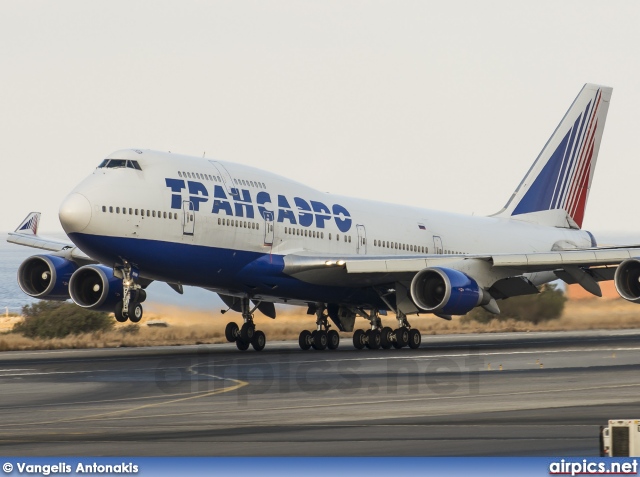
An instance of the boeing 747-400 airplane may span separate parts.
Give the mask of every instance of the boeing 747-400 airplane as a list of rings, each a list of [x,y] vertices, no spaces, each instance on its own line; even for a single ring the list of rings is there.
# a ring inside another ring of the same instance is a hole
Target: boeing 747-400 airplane
[[[538,292],[538,286],[557,279],[579,284],[594,295],[601,295],[598,282],[613,279],[622,298],[640,303],[640,248],[598,248],[593,234],[581,228],[612,91],[609,87],[586,84],[503,209],[488,217],[468,216],[327,194],[263,170],[228,162],[139,149],[120,150],[111,154],[66,197],[59,210],[60,222],[72,243],[62,243],[36,235],[40,213],[31,213],[14,233],[9,234],[8,241],[49,251],[24,260],[17,274],[23,292],[38,299],[72,300],[80,307],[114,312],[117,321],[140,321],[146,288],[153,280],[165,282],[181,294],[183,285],[202,287],[219,294],[229,308],[242,314],[244,325],[227,324],[226,335],[240,350],[265,348],[265,335],[254,326],[253,315],[256,310],[275,319],[274,302],[305,306],[316,318],[314,331],[302,331],[299,340],[301,349],[336,349],[340,339],[339,331],[353,331],[357,315],[369,321],[368,330],[356,330],[352,338],[356,348],[420,347],[422,335],[408,323],[411,315],[428,312],[446,320],[479,306],[499,314],[499,300]],[[389,311],[397,316],[397,328],[382,327],[379,316]]]

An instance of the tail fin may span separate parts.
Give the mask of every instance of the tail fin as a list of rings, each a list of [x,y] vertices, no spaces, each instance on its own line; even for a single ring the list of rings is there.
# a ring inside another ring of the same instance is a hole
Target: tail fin
[[[494,216],[511,218],[551,226],[569,228],[581,228],[612,92],[612,88],[587,83],[582,89],[532,166],[504,208]]]
[[[23,221],[18,227],[15,231],[15,233],[37,236],[38,226],[40,221],[41,213],[39,212],[31,212]]]

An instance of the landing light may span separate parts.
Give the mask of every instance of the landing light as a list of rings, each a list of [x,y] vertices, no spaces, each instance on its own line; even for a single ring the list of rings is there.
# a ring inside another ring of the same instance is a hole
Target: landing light
[[[326,261],[325,264],[326,266],[330,266],[334,265],[334,262],[329,260],[330,261]]]
[[[98,284],[94,284],[93,288],[92,288],[94,292],[98,292],[100,290],[100,286]]]
[[[345,265],[346,262],[343,260],[339,260],[335,263],[339,266],[341,266]]]

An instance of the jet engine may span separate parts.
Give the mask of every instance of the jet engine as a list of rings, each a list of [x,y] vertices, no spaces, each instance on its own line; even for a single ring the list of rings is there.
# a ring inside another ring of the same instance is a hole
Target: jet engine
[[[626,300],[635,303],[640,303],[640,258],[632,258],[622,262],[617,268],[614,277],[615,286],[620,296]]]
[[[411,283],[410,292],[413,302],[424,311],[446,315],[463,315],[470,311],[477,306],[483,303],[484,293],[475,280],[457,270],[446,268],[435,267],[424,269],[416,274]]]
[[[53,255],[34,255],[23,261],[18,270],[18,283],[23,292],[32,297],[41,299],[52,300],[66,300],[70,297],[68,287],[71,276],[77,270],[78,266],[72,261]]]
[[[103,311],[113,311],[117,302],[122,299],[122,280],[114,276],[111,268],[100,265],[86,265],[76,270],[71,277],[69,284],[69,292],[72,299],[78,306],[89,309]]]

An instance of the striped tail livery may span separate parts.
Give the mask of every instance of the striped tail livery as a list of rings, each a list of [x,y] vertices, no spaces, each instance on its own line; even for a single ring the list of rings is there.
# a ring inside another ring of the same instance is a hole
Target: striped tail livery
[[[494,216],[513,218],[548,226],[581,229],[585,211],[612,91],[612,88],[587,83],[582,89],[547,143],[503,210]]]

